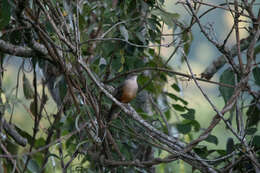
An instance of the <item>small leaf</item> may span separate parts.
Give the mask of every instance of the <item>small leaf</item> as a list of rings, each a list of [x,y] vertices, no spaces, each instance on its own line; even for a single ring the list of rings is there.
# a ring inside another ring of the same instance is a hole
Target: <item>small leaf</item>
[[[165,94],[176,101],[181,101],[185,106],[186,104],[187,106],[188,102],[174,94],[166,92],[165,93]]]
[[[197,122],[199,121],[193,120],[192,119],[191,123],[194,128],[194,129],[196,132],[200,130],[200,124]]]
[[[235,148],[234,146],[234,142],[232,138],[228,138],[227,140],[226,149],[227,154],[229,154],[233,152]]]
[[[252,145],[257,146],[255,147],[260,147],[260,136],[257,135],[256,137],[255,135],[252,141]]]
[[[251,101],[251,105],[248,109],[246,113],[246,114],[248,118],[247,117],[248,126],[250,127],[254,125],[257,125],[260,120],[260,110],[259,110],[257,105],[255,103],[259,100],[253,100]]]
[[[40,148],[46,145],[44,144],[46,143],[43,137],[40,138],[35,141],[35,148]]]
[[[178,104],[172,104],[172,107],[177,111],[184,112],[186,110],[185,107],[182,106]]]
[[[121,56],[121,61],[120,59],[121,64],[124,64],[125,62],[125,57],[123,56]]]
[[[168,93],[166,93],[167,95],[168,96],[176,101],[178,101],[179,98],[177,98],[179,97],[174,94],[166,92]]]
[[[37,116],[36,107],[34,100],[30,103],[30,110],[33,116]]]
[[[235,77],[233,72],[230,68],[226,70],[221,74],[220,78],[220,82],[223,83],[233,85],[235,85]],[[227,102],[233,94],[234,92],[234,88],[230,88],[222,86],[220,86],[219,89],[220,92],[222,97],[224,98],[225,103],[227,103]]]
[[[257,128],[250,128],[246,129],[246,134],[248,135],[252,135],[256,133],[257,132]]]
[[[206,146],[199,145],[195,147],[194,150],[198,155],[202,157],[206,157],[208,154],[208,150]]]
[[[164,113],[167,120],[170,120],[171,114],[170,109],[169,109],[165,112]]]
[[[183,46],[185,54],[189,54],[190,49],[193,38],[193,36],[191,32],[184,32],[182,35],[182,39],[184,43],[184,48]]]
[[[253,74],[255,81],[255,82],[259,87],[260,85],[260,68],[258,67],[257,67],[253,69]]]
[[[217,152],[217,153],[223,156],[224,155],[226,155],[226,151],[221,149],[215,151]]]
[[[1,92],[1,104],[5,104],[7,100],[6,101],[6,97],[5,94]]]
[[[128,32],[125,26],[124,25],[120,25],[119,28],[121,34],[124,38],[127,42],[129,38]]]
[[[179,86],[175,83],[170,86],[175,90],[175,91],[180,92],[180,90]]]
[[[217,137],[213,135],[209,135],[207,138],[207,139],[204,140],[210,143],[212,143],[216,145],[218,144],[218,138]]]
[[[191,130],[191,124],[188,122],[184,121],[180,124],[177,124],[176,126],[179,132],[183,134],[186,134],[190,132]]]
[[[59,86],[58,84],[59,87],[60,99],[63,100],[67,93],[67,85],[65,84],[67,84],[64,78],[64,76],[60,82],[59,80]]]
[[[160,80],[161,78],[162,82],[167,82],[167,78],[166,75],[161,73],[160,76]]]
[[[188,112],[184,114],[181,114],[182,117],[186,119],[193,120],[195,119],[195,110],[193,109],[188,109]]]
[[[28,170],[33,173],[37,173],[40,172],[40,168],[38,164],[35,160],[31,159],[30,159],[27,166]],[[23,156],[23,162],[26,163],[27,157],[26,155],[24,158]]]
[[[2,0],[0,4],[0,30],[7,26],[9,24],[11,16],[11,7],[8,1],[9,0]]]
[[[30,83],[25,74],[23,74],[23,89],[24,95],[26,99],[33,99],[34,97],[34,93]]]

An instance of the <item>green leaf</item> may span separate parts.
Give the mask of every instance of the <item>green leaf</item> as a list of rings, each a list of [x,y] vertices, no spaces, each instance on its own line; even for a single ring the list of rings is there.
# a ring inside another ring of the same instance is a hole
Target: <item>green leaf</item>
[[[257,67],[253,69],[253,74],[255,81],[255,82],[259,87],[260,85],[260,68],[258,67]]]
[[[220,82],[223,83],[233,85],[235,85],[235,77],[233,72],[230,68],[226,70],[221,74],[220,78]],[[230,88],[222,86],[220,86],[219,89],[220,92],[222,97],[224,98],[225,103],[227,103],[227,102],[233,94],[234,92],[234,88]]]
[[[168,96],[176,101],[180,100],[179,99],[179,97],[174,94],[166,92],[168,93],[166,93],[167,95]]]
[[[189,104],[188,103],[188,102],[174,94],[166,92],[165,94],[176,101],[180,101],[185,105]]]
[[[64,78],[63,76],[60,82],[59,80],[59,86],[58,84],[59,87],[60,99],[63,100],[67,93],[67,84],[65,79]]]
[[[233,152],[235,148],[234,146],[234,142],[232,138],[228,138],[227,140],[226,149],[227,154],[229,154]]]
[[[184,121],[181,123],[176,125],[177,128],[180,133],[185,134],[189,133],[191,130],[191,125],[189,121]]]
[[[249,129],[245,129],[247,130],[245,131],[247,135],[252,135],[256,133],[257,132],[257,128],[247,128]]]
[[[182,41],[185,43],[183,48],[184,48],[185,55],[186,54],[188,54],[190,50],[191,45],[193,38],[193,36],[191,32],[184,32],[182,35]]]
[[[199,145],[195,147],[194,150],[200,157],[206,157],[208,154],[208,150],[206,146]]]
[[[254,145],[256,147],[260,147],[260,136],[256,135],[256,137],[255,135],[252,141],[252,145]]]
[[[194,128],[194,129],[196,132],[200,130],[200,125],[198,121],[194,120],[192,120],[191,123]]]
[[[247,117],[248,126],[250,127],[254,125],[257,125],[260,119],[260,111],[258,107],[257,107],[255,103],[259,101],[257,100],[253,100],[249,103],[251,103],[251,105],[248,109],[246,113]]]
[[[33,173],[39,173],[40,172],[40,168],[38,164],[35,160],[31,159],[30,159],[27,166],[28,170]],[[25,164],[28,157],[26,156],[24,158],[23,156],[23,161]]]
[[[215,151],[217,152],[217,153],[223,156],[224,155],[226,155],[226,151],[221,149]]]
[[[11,11],[11,7],[9,3],[8,4],[8,0],[3,0],[1,1],[0,2],[0,30],[7,26],[8,25],[10,21]]]
[[[175,91],[180,92],[180,90],[179,86],[175,83],[170,86],[175,90]]]
[[[170,120],[171,114],[170,109],[169,109],[165,112],[164,113],[167,120]]]
[[[36,140],[35,144],[35,148],[40,148],[44,146],[45,146],[46,143],[43,137],[40,137],[40,138]]]
[[[36,102],[35,104],[34,99],[30,104],[30,110],[32,114],[34,117],[37,116],[36,107]]]
[[[165,74],[161,73],[159,75],[161,80],[163,81],[161,82],[167,82],[167,78]]]
[[[194,120],[195,118],[195,110],[193,109],[188,109],[188,112],[184,114],[181,114],[181,116],[185,119]]]
[[[182,106],[178,104],[172,104],[172,107],[177,111],[184,112],[186,110],[185,107]]]
[[[25,74],[23,74],[23,89],[24,95],[26,99],[33,99],[34,97],[34,93],[30,83]]]
[[[210,135],[204,140],[210,143],[212,143],[216,145],[218,144],[218,138],[217,137],[213,135]]]
[[[128,32],[125,26],[124,25],[120,25],[119,28],[121,34],[124,38],[127,42],[129,38]]]
[[[257,56],[260,52],[260,45],[257,45],[254,50],[254,56]]]

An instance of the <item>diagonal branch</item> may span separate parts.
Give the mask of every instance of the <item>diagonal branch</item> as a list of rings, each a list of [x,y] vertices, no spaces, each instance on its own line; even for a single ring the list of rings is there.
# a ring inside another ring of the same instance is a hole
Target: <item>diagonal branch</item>
[[[25,57],[31,57],[35,55],[37,55],[37,53],[41,53],[43,55],[47,57],[48,53],[47,49],[42,45],[36,42],[34,42],[33,47],[36,49],[29,48],[31,47],[24,46],[20,46],[14,45],[10,43],[0,39],[0,52],[1,52],[12,55],[16,56]],[[48,57],[47,59],[49,59]]]

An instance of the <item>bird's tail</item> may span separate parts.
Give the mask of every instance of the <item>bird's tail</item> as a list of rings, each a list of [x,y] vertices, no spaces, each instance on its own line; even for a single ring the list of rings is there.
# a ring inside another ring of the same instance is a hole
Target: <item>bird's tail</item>
[[[118,109],[118,106],[116,104],[112,104],[112,105],[106,117],[107,122],[110,122],[112,119],[117,118],[113,116],[116,114],[116,113]]]

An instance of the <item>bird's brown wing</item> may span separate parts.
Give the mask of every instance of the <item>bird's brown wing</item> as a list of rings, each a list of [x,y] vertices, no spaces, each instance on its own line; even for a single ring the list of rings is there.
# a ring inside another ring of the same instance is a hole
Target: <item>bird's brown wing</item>
[[[121,101],[121,98],[123,90],[124,83],[122,83],[114,90],[113,95],[118,101]]]

